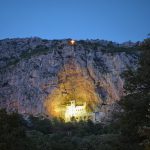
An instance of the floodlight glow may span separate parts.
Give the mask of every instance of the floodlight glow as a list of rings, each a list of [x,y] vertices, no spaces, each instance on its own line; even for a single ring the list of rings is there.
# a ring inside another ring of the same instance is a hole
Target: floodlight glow
[[[71,40],[70,42],[72,46],[73,45],[75,44],[75,40]]]

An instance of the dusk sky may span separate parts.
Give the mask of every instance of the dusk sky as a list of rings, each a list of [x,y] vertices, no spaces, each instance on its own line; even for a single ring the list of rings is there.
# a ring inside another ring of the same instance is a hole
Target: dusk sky
[[[62,39],[66,38],[81,39],[101,39],[110,40],[118,42],[122,42],[130,40],[133,41],[143,40],[147,35],[150,31],[150,0],[0,0],[0,39],[9,38],[14,38],[33,37],[35,36],[48,39]]]

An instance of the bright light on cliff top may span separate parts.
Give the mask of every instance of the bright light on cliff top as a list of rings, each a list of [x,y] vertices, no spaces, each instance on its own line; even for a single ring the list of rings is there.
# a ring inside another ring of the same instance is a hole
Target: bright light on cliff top
[[[70,43],[70,45],[75,45],[75,40],[71,40]]]

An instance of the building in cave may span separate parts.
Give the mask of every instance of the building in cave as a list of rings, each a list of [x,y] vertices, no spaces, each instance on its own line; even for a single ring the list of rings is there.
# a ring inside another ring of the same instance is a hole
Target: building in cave
[[[85,102],[81,105],[77,105],[75,100],[70,101],[70,104],[67,104],[66,107],[65,114],[64,116],[65,122],[69,122],[74,120],[79,121],[81,120],[86,121],[90,119],[91,120],[94,122],[100,122],[99,117],[99,112],[88,112],[86,109],[86,102]]]

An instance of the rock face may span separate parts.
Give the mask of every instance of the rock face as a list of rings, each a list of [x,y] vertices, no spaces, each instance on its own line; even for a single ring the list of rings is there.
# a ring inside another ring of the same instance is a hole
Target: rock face
[[[55,111],[59,105],[66,103],[71,99],[75,99],[79,102],[87,102],[89,109],[93,109],[97,105],[102,114],[104,120],[115,108],[114,104],[123,94],[123,85],[124,81],[120,74],[129,67],[133,68],[137,66],[137,53],[135,47],[129,47],[106,41],[95,40],[77,41],[75,46],[68,45],[68,40],[45,40],[38,38],[27,38],[25,39],[6,39],[0,41],[0,107],[3,108],[7,108],[8,111],[18,110],[19,113],[24,114],[31,114],[35,115],[44,114],[51,116],[57,116]]]

